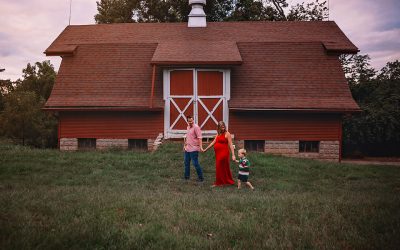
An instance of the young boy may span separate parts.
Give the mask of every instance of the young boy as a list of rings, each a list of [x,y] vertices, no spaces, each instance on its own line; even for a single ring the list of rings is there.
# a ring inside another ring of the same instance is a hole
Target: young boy
[[[246,151],[245,149],[241,149],[238,151],[238,155],[240,159],[240,160],[235,162],[239,162],[239,166],[238,183],[238,189],[242,188],[241,187],[241,182],[245,183],[248,186],[253,190],[254,190],[254,188],[250,182],[248,180],[250,163],[246,157]]]

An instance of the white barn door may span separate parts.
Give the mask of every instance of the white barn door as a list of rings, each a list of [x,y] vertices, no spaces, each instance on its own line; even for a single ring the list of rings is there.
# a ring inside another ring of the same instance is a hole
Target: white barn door
[[[164,132],[165,138],[181,138],[186,132],[187,123],[186,122],[186,116],[189,115],[193,116],[195,121],[201,128],[203,133],[203,137],[211,137],[215,135],[218,121],[223,120],[228,126],[229,111],[227,102],[230,97],[230,70],[191,69],[164,70],[164,97],[165,103],[164,126]]]

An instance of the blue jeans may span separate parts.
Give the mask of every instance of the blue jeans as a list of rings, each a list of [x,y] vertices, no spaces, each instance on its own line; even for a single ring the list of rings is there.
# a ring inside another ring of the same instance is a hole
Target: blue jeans
[[[199,152],[198,151],[190,152],[186,152],[185,150],[184,157],[184,162],[185,172],[184,177],[185,179],[189,179],[190,177],[190,161],[192,160],[198,176],[199,181],[204,181],[202,169],[198,161],[198,156]]]

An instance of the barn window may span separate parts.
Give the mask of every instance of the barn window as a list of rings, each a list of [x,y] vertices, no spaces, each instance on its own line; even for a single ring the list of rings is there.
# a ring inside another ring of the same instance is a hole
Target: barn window
[[[78,149],[81,150],[96,149],[96,139],[94,138],[78,138]]]
[[[264,152],[265,146],[265,141],[263,140],[245,140],[244,142],[245,148],[247,151],[251,151]]]
[[[319,148],[320,142],[318,141],[299,141],[299,152],[319,152]]]
[[[128,148],[134,150],[146,151],[148,150],[147,139],[128,139]]]

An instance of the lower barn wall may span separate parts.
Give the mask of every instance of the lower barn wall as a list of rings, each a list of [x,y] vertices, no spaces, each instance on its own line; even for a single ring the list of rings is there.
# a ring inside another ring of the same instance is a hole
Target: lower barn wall
[[[294,157],[315,159],[331,161],[335,161],[335,162],[339,161],[340,157],[340,152],[339,141],[320,141],[320,145],[319,152],[299,152],[299,141],[265,141],[265,145],[264,152],[277,155],[282,155],[290,157]],[[237,149],[244,147],[244,140],[237,140],[235,142],[238,148]]]
[[[96,138],[96,149],[120,148],[124,149],[128,149],[128,139],[147,139],[148,150],[152,150],[156,149],[161,139],[160,134],[163,130],[163,112],[61,112],[59,119],[60,150],[78,150],[78,138]]]
[[[284,113],[256,112],[231,112],[230,116],[229,131],[235,135],[236,144],[239,148],[244,147],[244,140],[260,140],[265,141],[265,147],[264,152],[274,154],[296,157],[319,159],[333,161],[340,161],[341,155],[341,115],[333,114],[296,114]],[[299,153],[299,141],[320,141],[319,153]]]
[[[115,112],[64,112],[60,113],[59,122],[59,130],[60,138],[90,138],[113,139],[155,139],[163,130],[163,112]]]
[[[96,139],[96,149],[103,150],[115,148],[126,149],[128,149],[128,139]],[[78,138],[60,138],[60,150],[65,151],[75,151],[79,149],[78,146]],[[156,139],[147,139],[147,149],[148,151],[152,151],[156,150],[161,143],[161,141],[163,137],[161,133]]]
[[[341,116],[332,114],[297,114],[283,113],[275,114],[271,112],[256,112],[230,112],[229,123],[229,131],[234,134],[236,139],[255,140],[273,140],[277,141],[312,140],[334,140],[336,141],[341,139]]]
[[[278,154],[288,156],[330,160],[335,161],[340,160],[341,126],[341,116],[326,114],[279,114],[268,112],[230,112],[229,131],[235,135],[235,140],[238,147],[244,147],[244,140],[265,140],[265,153]],[[96,138],[96,148],[101,149],[114,148],[112,147],[128,148],[128,139],[147,139],[148,150],[154,150],[162,138],[163,124],[163,112],[62,112],[60,116],[60,150],[78,150],[78,138]],[[299,140],[309,140],[320,141],[320,151],[316,153],[299,153]]]

